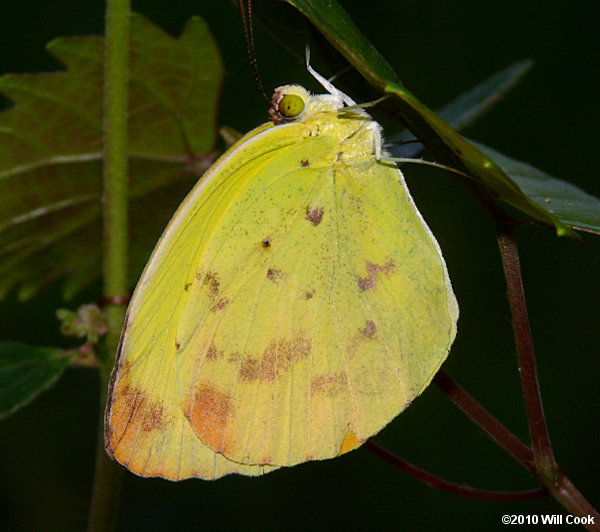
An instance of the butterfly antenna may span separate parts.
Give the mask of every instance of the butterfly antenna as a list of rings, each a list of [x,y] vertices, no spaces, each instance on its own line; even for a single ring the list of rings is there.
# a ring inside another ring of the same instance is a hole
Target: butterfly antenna
[[[271,105],[271,99],[266,94],[262,80],[258,68],[254,44],[253,21],[252,0],[247,0],[246,4],[243,0],[238,0],[238,3],[242,19],[248,55],[250,60],[251,68],[260,91],[267,104]]]
[[[309,73],[316,79],[318,83],[332,95],[340,97],[346,106],[356,106],[356,102],[349,96],[340,90],[335,87],[332,83],[323,76],[316,71],[310,64],[310,47],[307,45],[305,49],[306,67]]]

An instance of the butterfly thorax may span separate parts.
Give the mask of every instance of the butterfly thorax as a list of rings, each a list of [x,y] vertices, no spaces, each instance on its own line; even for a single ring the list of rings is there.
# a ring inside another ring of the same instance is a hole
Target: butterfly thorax
[[[353,107],[345,107],[348,99],[343,93],[313,95],[303,87],[298,85],[287,85],[277,88],[274,94],[270,114],[277,127],[301,123],[304,127],[304,138],[324,136],[330,137],[336,146],[331,163],[337,165],[353,165],[367,160],[371,162],[381,157],[381,128],[364,109]]]

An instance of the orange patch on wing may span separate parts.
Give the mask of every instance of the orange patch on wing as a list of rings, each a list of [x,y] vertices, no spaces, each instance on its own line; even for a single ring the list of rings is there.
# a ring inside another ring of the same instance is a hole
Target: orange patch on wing
[[[396,264],[393,258],[388,261],[384,265],[380,265],[367,261],[367,277],[359,277],[357,283],[360,291],[364,291],[376,289],[379,276],[387,278],[396,270]]]
[[[218,452],[225,452],[227,441],[227,427],[229,420],[232,416],[234,411],[230,395],[222,392],[209,384],[203,384],[194,391],[190,404],[184,405],[184,414],[190,423],[195,432],[202,440],[207,445]]]
[[[142,422],[142,429],[146,432],[150,432],[156,430],[160,430],[164,428],[166,424],[165,419],[164,413],[164,409],[163,405],[159,403],[154,404],[150,405],[144,414]]]
[[[300,360],[307,357],[312,351],[312,340],[307,336],[301,335],[290,341],[283,338],[278,338],[271,341],[261,357],[256,358],[252,357],[248,357],[243,360],[240,371],[240,375],[243,380],[250,381],[271,381],[277,378],[284,371],[289,368]]]
[[[142,390],[125,383],[114,390],[111,408],[110,421],[110,426],[107,430],[107,446],[112,453],[119,445],[128,446],[135,442],[139,432],[146,433],[157,431],[164,431],[172,421],[166,416],[162,402],[158,400],[150,400]]]
[[[364,443],[364,440],[360,440],[351,430],[346,435],[340,447],[338,455],[346,453],[358,447]]]
[[[118,371],[122,379],[124,379],[129,373],[131,369],[131,364],[129,361],[125,361],[124,363],[120,365]]]

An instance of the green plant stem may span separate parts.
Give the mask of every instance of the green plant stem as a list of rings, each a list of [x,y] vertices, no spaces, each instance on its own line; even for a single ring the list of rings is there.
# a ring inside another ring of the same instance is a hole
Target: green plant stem
[[[88,532],[110,531],[115,529],[122,482],[123,470],[114,463],[107,455],[104,448],[104,409],[106,402],[110,374],[103,366],[101,370],[100,387],[100,403],[98,425],[98,437],[96,453],[96,460],[94,478],[93,492],[88,525]]]
[[[497,216],[497,236],[507,288],[507,295],[510,307],[522,387],[537,474],[543,484],[559,503],[574,515],[582,517],[587,516],[595,517],[595,523],[585,527],[589,530],[600,530],[600,516],[560,469],[555,459],[544,415],[538,379],[534,347],[528,315],[522,279],[518,249],[513,227],[507,222]]]
[[[127,119],[130,0],[107,0],[106,9],[103,127],[104,138],[103,199],[103,297],[122,296],[128,292],[127,260],[128,252],[127,197],[128,173]],[[119,467],[108,458],[104,450],[103,433],[103,417],[110,371],[118,345],[125,312],[124,305],[108,305],[106,309],[108,329],[103,354],[100,360],[101,383],[99,427],[94,488],[88,526],[88,532],[114,531],[119,499],[122,474]]]

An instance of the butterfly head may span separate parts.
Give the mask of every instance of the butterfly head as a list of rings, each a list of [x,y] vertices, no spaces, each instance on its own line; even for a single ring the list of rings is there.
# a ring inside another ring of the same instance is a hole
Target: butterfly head
[[[276,124],[281,124],[310,117],[319,112],[336,111],[342,108],[344,104],[343,100],[336,94],[313,95],[303,87],[299,85],[286,85],[277,88],[274,93],[269,111],[269,115],[272,121]]]

